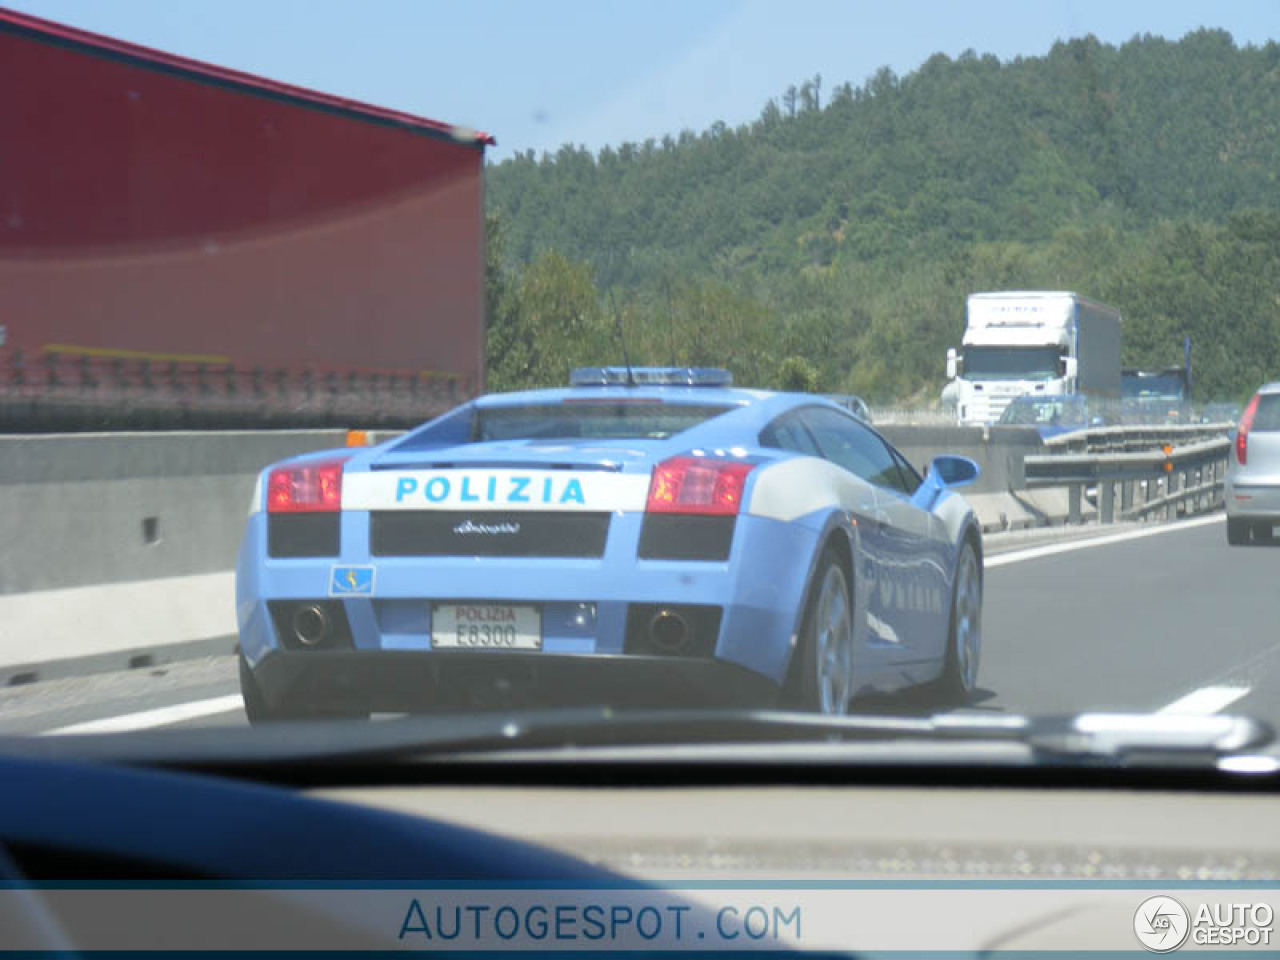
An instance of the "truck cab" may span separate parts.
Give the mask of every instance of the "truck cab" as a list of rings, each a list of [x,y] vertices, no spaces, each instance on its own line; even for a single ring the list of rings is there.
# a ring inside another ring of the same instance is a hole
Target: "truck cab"
[[[966,325],[961,350],[948,350],[946,402],[954,404],[959,424],[982,425],[996,423],[1013,398],[1028,396],[1069,396],[1084,391],[1100,397],[1118,397],[1120,383],[1120,312],[1069,292],[1020,291],[972,294],[968,297]]]

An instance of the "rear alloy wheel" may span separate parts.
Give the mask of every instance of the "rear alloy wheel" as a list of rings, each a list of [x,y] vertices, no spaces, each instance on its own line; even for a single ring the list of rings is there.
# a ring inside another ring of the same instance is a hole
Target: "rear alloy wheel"
[[[975,548],[967,539],[962,546],[956,570],[946,661],[940,685],[943,697],[950,702],[965,702],[971,698],[976,688],[981,652],[982,580]]]
[[[1227,518],[1227,538],[1229,545],[1237,546],[1248,544],[1250,536],[1251,528],[1248,521],[1234,518]]]
[[[826,551],[820,563],[806,614],[798,651],[798,668],[793,674],[794,701],[800,709],[831,716],[845,715],[853,690],[853,621],[849,585],[844,569],[834,551]]]

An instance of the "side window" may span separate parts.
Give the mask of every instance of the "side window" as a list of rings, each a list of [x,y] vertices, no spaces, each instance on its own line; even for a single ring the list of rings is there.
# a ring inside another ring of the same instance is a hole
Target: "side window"
[[[769,424],[761,434],[760,441],[763,446],[787,450],[812,457],[823,457],[822,453],[815,444],[808,431],[795,414],[785,414]]]
[[[810,408],[802,413],[803,422],[814,436],[825,458],[871,483],[905,493],[911,492],[887,446],[880,438],[851,417],[826,408]]]
[[[1251,429],[1257,432],[1265,432],[1280,431],[1280,394],[1260,394]]]

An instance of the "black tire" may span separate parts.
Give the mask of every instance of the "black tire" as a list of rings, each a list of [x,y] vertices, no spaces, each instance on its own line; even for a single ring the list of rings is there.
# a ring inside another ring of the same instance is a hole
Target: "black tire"
[[[271,707],[266,700],[242,653],[238,658],[239,664],[239,682],[246,715],[249,723],[253,726],[290,719],[281,712]]]
[[[817,566],[810,590],[796,651],[793,657],[783,701],[791,709],[834,715],[844,714],[855,690],[852,668],[852,641],[853,607],[848,575],[835,550],[828,548],[823,554]],[[819,667],[819,623],[820,609],[824,604],[824,587],[831,580],[828,590],[841,592],[849,630],[843,655],[847,656],[845,692],[842,703],[836,704],[840,696],[824,690]]]
[[[976,689],[981,650],[981,625],[983,582],[981,565],[972,541],[965,539],[957,562],[951,607],[950,625],[948,630],[946,658],[943,672],[937,684],[939,699],[946,705],[961,705],[971,700]],[[967,584],[961,582],[966,575],[966,563],[972,563],[971,575],[975,578],[971,585],[976,591],[976,612],[971,596],[966,604],[969,620],[968,630],[974,639],[967,656],[962,656],[959,634],[963,616],[961,610],[961,595]]]
[[[1229,517],[1227,521],[1227,540],[1229,545],[1238,546],[1247,544],[1250,538],[1251,528],[1248,521]]]
[[[368,712],[350,711],[346,712],[315,706],[284,705],[272,706],[265,697],[242,653],[239,657],[239,680],[246,716],[251,726],[273,723],[328,719],[368,720]]]

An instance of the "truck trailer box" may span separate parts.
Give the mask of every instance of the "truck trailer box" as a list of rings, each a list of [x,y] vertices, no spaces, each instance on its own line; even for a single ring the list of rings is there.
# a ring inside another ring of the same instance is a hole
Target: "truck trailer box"
[[[261,418],[276,422],[419,420],[484,387],[484,299],[483,151],[492,140],[484,134],[231,71],[6,11],[0,15],[0,305],[0,398],[11,417],[53,415],[116,426],[137,418]]]

